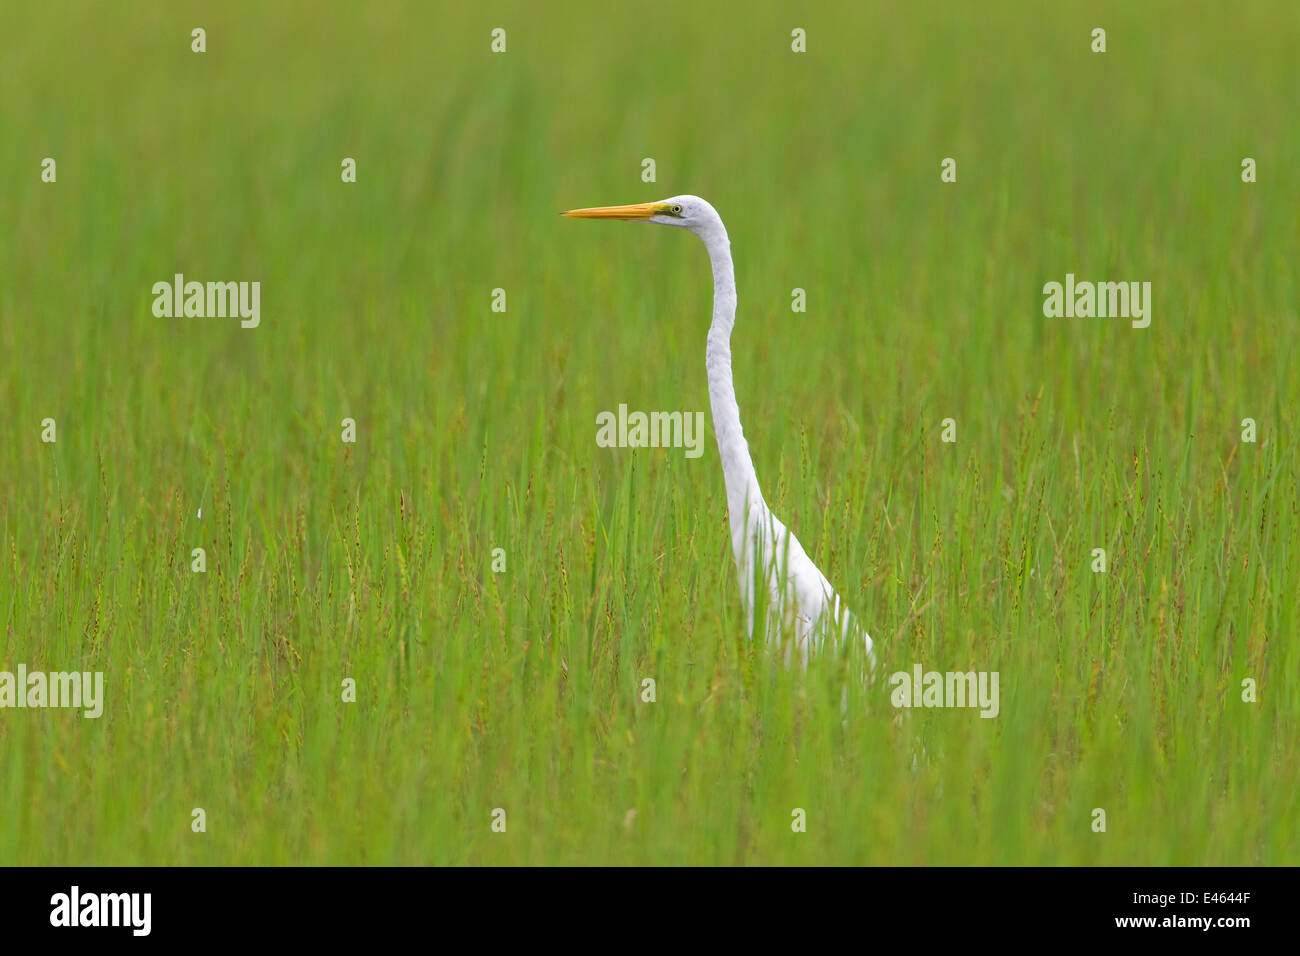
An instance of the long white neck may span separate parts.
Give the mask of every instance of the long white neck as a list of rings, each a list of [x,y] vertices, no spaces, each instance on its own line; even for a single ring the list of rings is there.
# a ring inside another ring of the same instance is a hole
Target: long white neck
[[[733,382],[730,345],[730,336],[734,326],[737,300],[733,265],[727,233],[719,220],[716,228],[700,233],[711,260],[714,283],[713,316],[707,339],[706,362],[712,416],[725,482],[733,547],[738,566],[746,566],[742,553],[745,540],[746,514],[753,514],[764,505],[753,464],[743,432]]]

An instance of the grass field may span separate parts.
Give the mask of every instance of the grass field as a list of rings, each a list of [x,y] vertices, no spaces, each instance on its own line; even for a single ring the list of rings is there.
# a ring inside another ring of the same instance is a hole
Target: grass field
[[[0,708],[0,864],[1294,864],[1300,861],[1300,559],[1297,359],[1300,9],[1293,2],[1215,3],[770,4],[687,3],[299,3],[5,4],[0,31],[0,670],[104,672],[104,713]],[[700,242],[675,230],[560,219],[563,208],[659,199],[681,193],[704,195],[728,223],[741,295],[732,353],[741,412],[766,497],[874,635],[882,671],[998,671],[1001,712],[892,708],[887,687],[853,688],[841,721],[839,670],[826,662],[801,677],[745,638],[712,425],[703,452],[597,447],[596,414],[618,408],[709,411],[703,360],[712,286]],[[1151,281],[1153,320],[1043,317],[1044,283],[1082,279]],[[152,284],[186,279],[261,282],[261,320],[155,317]],[[1090,51],[1092,28],[1107,29],[1107,52]],[[957,159],[957,182],[940,182],[943,158]]]

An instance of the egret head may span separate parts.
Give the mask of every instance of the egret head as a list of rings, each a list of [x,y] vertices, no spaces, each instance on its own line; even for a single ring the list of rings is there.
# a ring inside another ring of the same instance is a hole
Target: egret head
[[[609,219],[660,224],[684,228],[702,236],[722,229],[721,219],[710,203],[699,197],[691,195],[680,195],[662,201],[616,206],[593,207],[570,210],[561,214],[568,217],[599,219]]]

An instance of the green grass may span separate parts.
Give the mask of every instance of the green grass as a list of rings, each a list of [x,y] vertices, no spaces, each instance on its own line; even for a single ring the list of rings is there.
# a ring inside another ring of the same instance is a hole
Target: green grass
[[[1296,4],[1070,3],[757,5],[740,16],[715,3],[344,4],[291,3],[6,4],[0,21],[0,669],[103,670],[108,702],[99,721],[61,710],[0,710],[0,863],[61,864],[1240,864],[1300,862],[1297,375],[1300,146],[1294,91]],[[833,666],[790,674],[744,638],[712,426],[703,455],[595,447],[595,414],[608,409],[708,410],[703,357],[712,288],[700,243],[674,230],[559,219],[560,209],[689,193],[710,198],[730,228],[741,298],[733,351],[741,411],[766,497],[876,637],[883,670],[998,670],[1002,713],[891,709],[886,688],[853,694],[845,723]],[[1043,318],[1041,288],[1066,274],[1153,282],[1154,321]],[[262,282],[261,328],[226,319],[155,319],[150,286],[173,275]],[[1108,53],[1089,52],[1092,27],[1108,29]],[[1258,184],[1240,182],[1242,157],[1259,161]],[[357,158],[358,183],[340,183],[342,157]],[[208,53],[190,53],[192,27],[206,27]],[[808,30],[808,53],[789,52],[794,26]],[[790,312],[792,288],[807,289],[808,313]],[[938,180],[946,156],[958,159],[958,183]],[[44,156],[57,159],[57,184],[39,181]],[[339,441],[344,416],[358,422],[356,445]],[[496,26],[508,29],[505,55],[488,51]],[[1090,571],[1094,547],[1107,548],[1108,573]],[[39,441],[43,418],[57,419],[57,443]],[[658,182],[640,182],[642,158],[656,159]],[[1259,441],[1241,442],[1242,418],[1258,421]],[[207,833],[191,833],[192,808],[207,810]],[[194,547],[207,549],[207,573],[189,570]],[[494,807],[507,809],[507,833],[490,831]],[[1258,702],[1241,702],[1242,679],[1258,681]],[[357,680],[357,703],[340,701],[343,678]],[[807,833],[791,833],[794,807],[807,810]]]

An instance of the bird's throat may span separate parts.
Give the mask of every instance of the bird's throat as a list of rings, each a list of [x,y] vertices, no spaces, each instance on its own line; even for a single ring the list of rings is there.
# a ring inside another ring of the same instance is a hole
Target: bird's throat
[[[763,506],[763,500],[741,424],[732,371],[730,339],[735,320],[737,297],[729,241],[724,231],[720,236],[703,236],[713,269],[714,287],[713,319],[709,330],[706,351],[706,365],[712,416],[725,482],[733,549],[739,569],[746,567],[742,553],[745,538],[746,515]]]

